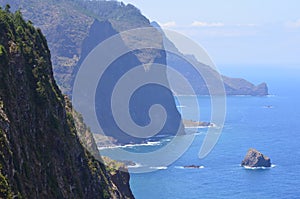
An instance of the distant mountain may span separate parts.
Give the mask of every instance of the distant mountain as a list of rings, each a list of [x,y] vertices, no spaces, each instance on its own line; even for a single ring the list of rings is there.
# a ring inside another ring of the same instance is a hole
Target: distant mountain
[[[144,27],[150,27],[149,21],[141,14],[139,10],[132,5],[128,5],[115,1],[99,1],[69,0],[51,0],[47,1],[33,0],[0,0],[0,4],[3,8],[6,4],[10,4],[12,11],[20,9],[25,19],[32,21],[35,26],[40,28],[45,35],[51,51],[54,74],[56,80],[63,93],[71,94],[73,81],[76,72],[74,73],[75,68],[80,66],[81,63],[93,48],[97,46],[102,41],[119,32],[133,28]],[[86,41],[89,36],[90,42],[88,45]],[[102,28],[99,24],[103,24]]]
[[[7,3],[11,4],[12,10],[21,9],[25,18],[32,21],[36,26],[40,27],[42,31],[46,36],[51,52],[51,59],[53,64],[54,76],[59,86],[65,94],[71,96],[72,92],[73,83],[81,64],[88,54],[100,43],[106,39],[122,31],[129,30],[133,28],[152,27],[148,19],[142,15],[138,9],[130,4],[126,5],[123,3],[115,1],[94,1],[72,0],[51,0],[47,1],[33,0],[0,0],[0,5],[4,6]],[[203,95],[208,94],[207,86],[201,77],[189,69],[189,63],[179,57],[173,56],[163,50],[153,50],[145,49],[141,50],[135,50],[120,58],[112,65],[115,69],[102,78],[101,84],[97,86],[96,102],[97,117],[105,134],[114,137],[121,143],[140,142],[145,140],[126,135],[127,133],[120,129],[112,116],[110,105],[113,87],[121,76],[136,66],[140,65],[144,65],[145,69],[145,73],[153,71],[152,66],[154,63],[163,64],[167,63],[176,69],[190,81],[194,87],[196,94]],[[160,104],[164,106],[167,111],[167,120],[164,127],[158,134],[164,135],[177,133],[184,134],[181,117],[176,108],[174,100],[171,92],[154,86],[143,87],[142,91],[137,92],[135,98],[138,101],[130,104],[131,115],[136,124],[146,126],[150,121],[147,108],[154,104]],[[230,78],[223,76],[226,92],[230,95],[268,95],[266,83],[256,86],[245,80]],[[193,62],[213,77],[216,72],[209,67],[196,60],[191,56],[183,55],[188,59]],[[172,77],[167,77],[166,73],[163,69],[157,73],[157,78],[161,79],[167,84],[172,81]],[[176,94],[187,94],[186,89],[182,84],[175,81],[171,83],[177,88]],[[157,47],[163,49],[165,45],[161,39],[154,39],[150,37],[143,42],[148,42],[155,43]],[[126,48],[131,48],[131,43],[142,42],[137,40],[133,41],[129,38],[124,37],[120,45]],[[87,123],[95,133],[95,125],[86,120]],[[159,119],[162,116],[158,113],[155,118]]]
[[[11,4],[12,10],[21,9],[25,18],[31,20],[36,26],[41,28],[47,39],[51,52],[55,78],[63,93],[67,94],[71,96],[73,83],[80,66],[83,61],[93,48],[106,39],[122,31],[134,28],[146,27],[151,28],[149,20],[143,16],[137,8],[130,4],[126,5],[116,1],[94,1],[72,0],[51,0],[47,1],[33,0],[0,0],[0,5]],[[98,119],[105,134],[116,138],[121,143],[142,142],[146,139],[129,135],[119,128],[112,116],[111,103],[111,95],[113,91],[113,87],[121,76],[136,66],[145,65],[145,74],[152,74],[154,70],[151,67],[153,63],[166,64],[166,55],[164,50],[141,49],[142,50],[135,50],[120,58],[110,67],[115,69],[111,71],[99,81],[96,97],[96,107]],[[184,134],[184,129],[181,121],[181,117],[176,107],[174,99],[171,91],[154,85],[149,85],[136,92],[134,99],[129,108],[133,119],[135,123],[142,126],[146,126],[150,121],[148,113],[149,109],[153,104],[161,104],[165,109],[167,113],[166,121],[164,126],[158,133],[158,135],[173,135],[177,133]],[[131,44],[135,42],[140,42],[138,39],[132,42],[131,38],[122,38],[120,45],[125,48],[131,48]],[[165,68],[155,73],[157,78],[168,84]],[[161,38],[155,41],[150,37],[143,42],[154,42],[159,48],[163,49],[163,43]],[[85,120],[95,133],[95,124]],[[161,120],[161,115],[157,114],[152,117],[157,121]],[[124,103],[124,107],[129,105]],[[153,133],[157,130],[153,128]]]
[[[172,42],[165,35],[164,40],[164,45],[169,49],[170,49],[177,54],[166,51],[167,57],[167,64],[171,67],[176,70],[188,80],[193,87],[195,94],[200,95],[209,95],[208,87],[214,87],[214,85],[209,85],[209,83],[205,81],[202,75],[206,75],[206,78],[216,79],[220,74],[211,67],[202,63],[196,59],[194,55],[188,55],[182,54]],[[232,78],[225,76],[221,75],[224,85],[225,90],[227,95],[240,95],[263,96],[268,95],[268,88],[266,83],[262,83],[257,86],[244,79],[238,78]],[[186,86],[173,77],[169,75],[169,80],[171,84],[177,90],[173,92],[176,95],[190,95],[190,94]],[[158,23],[152,22],[153,27],[157,28],[158,30],[162,31]],[[198,68],[201,72],[200,75],[194,68],[194,66]]]
[[[121,172],[113,168],[108,168],[92,156],[91,152],[98,155],[97,149],[91,135],[83,124],[79,116],[75,118],[73,117],[71,104],[58,88],[54,80],[48,46],[45,38],[39,29],[35,29],[31,22],[24,21],[20,12],[12,14],[6,6],[5,11],[0,8],[0,140],[0,198],[34,198],[38,199],[47,198],[88,198],[92,199],[99,198],[134,198],[129,187],[129,174]],[[74,122],[81,123],[79,127],[80,133],[76,131]],[[83,146],[94,147],[89,153]]]
[[[183,74],[185,78],[189,80],[194,90],[196,95],[209,95],[208,86],[214,87],[208,83],[207,84],[201,75],[205,75],[210,78],[217,78],[219,74],[215,70],[208,66],[198,61],[194,56],[190,55],[185,55],[179,56],[169,53],[167,55],[167,63],[182,74]],[[260,96],[264,96],[268,95],[268,88],[266,83],[262,83],[257,86],[244,79],[240,78],[232,78],[222,75],[221,76],[222,80],[224,84],[225,91],[227,95],[241,95]],[[172,77],[169,77],[169,80],[176,89],[175,95],[187,95],[192,94],[187,92],[188,89],[182,84],[180,82],[172,80]],[[201,72],[199,75],[192,67],[197,66]],[[191,63],[194,64],[191,67]],[[181,58],[184,57],[184,59]]]
[[[10,4],[14,10],[21,9],[25,17],[34,22],[35,25],[41,28],[47,39],[52,55],[52,61],[54,69],[54,76],[63,93],[71,94],[73,81],[79,66],[92,49],[98,44],[112,35],[116,34],[121,31],[128,30],[132,28],[145,27],[150,27],[149,20],[143,16],[137,8],[130,4],[126,5],[124,3],[115,1],[98,1],[94,0],[90,1],[76,0],[51,0],[47,1],[29,0],[0,0],[0,5]],[[268,89],[265,82],[257,86],[243,79],[223,76],[226,93],[229,95],[248,95],[261,96],[268,95]],[[193,73],[187,70],[188,63],[167,53],[167,63],[178,69],[196,86],[195,90],[197,94],[204,95],[208,94],[206,86],[202,79],[197,79]],[[143,53],[136,54],[141,62],[153,61],[157,55],[152,52],[148,53],[148,60]],[[205,68],[204,64],[195,59],[191,56],[188,57],[200,67]],[[185,94],[186,88],[179,86],[180,94]],[[158,23],[152,23],[153,26],[159,27]],[[99,25],[101,22],[104,26]]]

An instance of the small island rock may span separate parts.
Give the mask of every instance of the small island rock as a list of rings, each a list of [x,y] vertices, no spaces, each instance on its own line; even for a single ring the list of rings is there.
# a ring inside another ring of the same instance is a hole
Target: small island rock
[[[241,166],[252,167],[271,167],[271,162],[270,158],[264,155],[260,152],[255,149],[251,148],[252,149],[249,149],[243,161],[242,160]]]
[[[186,168],[190,168],[197,169],[201,168],[201,166],[195,165],[187,165],[183,167]]]

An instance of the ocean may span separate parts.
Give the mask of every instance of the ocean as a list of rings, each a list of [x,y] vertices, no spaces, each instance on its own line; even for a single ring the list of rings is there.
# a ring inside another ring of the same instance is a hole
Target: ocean
[[[227,96],[227,111],[225,124],[220,139],[210,154],[203,159],[199,159],[198,153],[206,133],[207,129],[186,129],[190,131],[195,131],[196,135],[192,144],[180,158],[167,167],[157,167],[157,171],[146,173],[131,173],[130,185],[134,194],[137,199],[189,199],[212,198],[225,198],[232,199],[237,198],[254,199],[281,198],[300,198],[300,106],[299,71],[287,71],[282,67],[266,72],[268,68],[257,75],[254,70],[245,72],[244,77],[254,82],[267,81],[270,91],[270,95],[265,97],[237,96]],[[250,148],[255,148],[271,158],[272,168],[264,169],[245,169],[239,165]],[[202,121],[209,121],[210,115],[210,97],[198,96]],[[139,146],[128,146],[128,149],[143,152],[153,151],[173,138],[157,142],[153,142],[147,145]],[[189,107],[190,97],[186,96],[180,99],[183,103],[182,108],[191,110],[196,107]],[[186,165],[199,165],[198,169],[182,168]]]

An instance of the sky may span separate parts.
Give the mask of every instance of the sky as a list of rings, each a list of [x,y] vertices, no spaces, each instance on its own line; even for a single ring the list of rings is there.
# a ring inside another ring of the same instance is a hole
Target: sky
[[[195,41],[206,50],[217,66],[257,66],[262,65],[266,66],[295,67],[300,68],[300,1],[296,0],[251,0],[246,1],[242,0],[191,0],[181,1],[159,0],[125,0],[124,3],[131,3],[140,9],[142,13],[151,21],[155,21],[165,28],[174,30],[186,35]]]

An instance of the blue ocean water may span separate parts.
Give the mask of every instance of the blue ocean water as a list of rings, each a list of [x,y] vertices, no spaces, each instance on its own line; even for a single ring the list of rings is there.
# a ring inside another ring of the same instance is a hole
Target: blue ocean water
[[[132,173],[130,182],[133,193],[137,199],[188,199],[211,198],[246,198],[300,198],[300,105],[300,70],[295,67],[283,67],[265,68],[258,67],[238,70],[234,69],[221,72],[231,76],[242,77],[258,84],[263,81],[268,82],[270,97],[231,96],[227,97],[227,109],[225,126],[218,142],[210,154],[203,159],[199,159],[198,154],[204,138],[208,129],[187,129],[188,132],[197,132],[193,143],[183,155],[171,165],[159,167],[157,171],[148,173]],[[244,169],[240,164],[249,148],[255,148],[271,158],[273,168],[256,170]],[[127,150],[138,153],[144,153],[156,150],[164,146],[172,138],[168,138],[158,142],[151,142],[147,144],[128,146]],[[201,121],[210,121],[211,114],[210,97],[198,96]],[[185,109],[185,119],[194,119],[191,113],[195,107],[190,106],[192,97],[184,96],[179,99],[181,103],[179,109]],[[184,165],[195,165],[202,166],[198,169],[183,169]],[[105,156],[106,150],[100,151]]]
[[[197,135],[193,143],[186,153],[170,166],[154,172],[137,174],[131,172],[131,187],[136,199],[188,199],[211,198],[248,198],[300,198],[300,113],[299,104],[300,100],[299,77],[300,73],[292,71],[286,72],[284,68],[272,72],[258,75],[247,73],[247,78],[255,82],[262,79],[269,84],[271,96],[265,97],[232,96],[227,98],[227,115],[225,125],[221,137],[212,152],[204,159],[198,159],[198,153],[207,129],[200,129],[201,133]],[[271,158],[272,163],[275,167],[263,170],[248,170],[239,166],[247,151],[252,146]],[[199,97],[201,112],[201,120],[209,121],[210,114],[208,97]],[[183,169],[182,166],[192,164],[204,166],[199,169]],[[158,146],[136,146],[137,150],[148,151]],[[183,98],[185,108],[189,109],[189,97]]]

